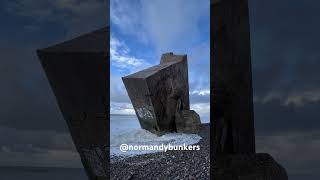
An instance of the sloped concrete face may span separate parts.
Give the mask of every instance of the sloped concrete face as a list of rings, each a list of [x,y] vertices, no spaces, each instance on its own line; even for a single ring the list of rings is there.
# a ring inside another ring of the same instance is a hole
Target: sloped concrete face
[[[109,163],[109,95],[108,90],[109,82],[107,81],[108,55],[108,43],[107,39],[109,31],[105,28],[79,37],[51,47],[43,49],[37,51],[40,61],[49,81],[61,111],[66,122],[77,150],[79,152],[83,165],[90,180],[103,179],[109,179],[108,167]]]
[[[161,58],[160,64],[138,72],[122,78],[131,101],[142,128],[147,130],[156,134],[161,134],[167,132],[177,131],[175,120],[175,113],[178,111],[190,109],[189,100],[188,70],[187,57],[186,55],[175,55],[172,53],[166,53]]]

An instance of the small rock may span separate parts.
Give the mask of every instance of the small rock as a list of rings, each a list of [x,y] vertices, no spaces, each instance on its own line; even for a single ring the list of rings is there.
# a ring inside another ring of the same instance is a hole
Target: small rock
[[[193,110],[184,110],[176,112],[175,117],[175,121],[177,132],[182,133],[198,133],[200,130],[201,121],[200,120],[200,116]]]

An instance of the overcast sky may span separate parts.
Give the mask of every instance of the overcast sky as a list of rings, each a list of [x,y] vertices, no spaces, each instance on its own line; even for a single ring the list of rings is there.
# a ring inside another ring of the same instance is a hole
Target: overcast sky
[[[287,169],[290,174],[312,174],[319,179],[320,155],[320,118],[320,73],[319,69],[320,65],[320,24],[319,20],[320,14],[319,8],[320,2],[315,0],[288,0],[278,1],[274,0],[264,1],[259,1],[249,0],[251,29],[251,41],[253,76],[254,100],[255,120],[257,149],[261,152],[268,152],[274,155]],[[305,179],[314,179],[310,177]]]
[[[210,13],[209,0],[190,1],[180,0],[143,0],[139,1],[123,0],[112,0],[110,5],[111,35],[110,48],[111,58],[111,114],[135,114],[121,78],[122,77],[154,65],[159,64],[161,54],[168,52],[172,52],[175,54],[188,54],[190,93],[191,108],[196,110],[201,115],[208,115],[210,111],[210,18]]]
[[[1,52],[0,69],[0,165],[32,165],[81,167],[67,131],[66,125],[57,107],[56,102],[35,52],[37,48],[45,47],[106,25],[106,16],[108,9],[103,1],[93,0],[88,1],[68,0],[5,0],[0,2],[0,17],[2,24],[0,31],[0,48]],[[258,1],[250,0],[251,41],[253,76],[255,121],[258,151],[270,153],[287,168],[289,174],[317,174],[320,166],[320,123],[319,119],[320,99],[320,53],[319,49],[320,35],[319,12],[320,2],[316,0],[308,0]],[[125,110],[129,101],[123,90],[119,77],[149,65],[158,64],[161,52],[170,51],[177,53],[187,53],[190,61],[190,75],[191,99],[192,104],[207,103],[206,93],[202,96],[196,94],[209,88],[206,78],[207,68],[205,64],[201,65],[208,57],[202,55],[208,52],[208,39],[206,23],[208,9],[201,3],[190,1],[171,1],[167,5],[160,1],[140,1],[136,4],[122,4],[111,11],[113,21],[112,28],[112,41],[119,46],[113,46],[115,55],[133,60],[134,64],[122,63],[115,59],[111,62],[113,66],[111,100],[115,103],[124,103]],[[123,11],[130,8],[130,17]],[[204,79],[195,80],[195,74]],[[123,110],[116,105],[113,110]],[[190,12],[191,7],[198,10]],[[113,88],[119,88],[116,94]],[[161,6],[164,10],[159,10]]]

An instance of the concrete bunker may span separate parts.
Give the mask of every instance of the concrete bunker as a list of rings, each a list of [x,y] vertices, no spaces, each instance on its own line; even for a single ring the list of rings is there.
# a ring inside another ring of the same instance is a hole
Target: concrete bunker
[[[200,116],[194,111],[190,110],[189,97],[188,70],[187,55],[175,55],[172,53],[166,53],[161,56],[160,64],[143,70],[124,77],[122,79],[142,128],[156,134],[160,135],[166,132],[172,132],[172,131],[188,133],[197,133],[200,127]]]
[[[109,28],[107,27],[81,36],[71,40],[46,48],[37,50],[38,55],[42,66],[56,98],[60,109],[69,129],[72,139],[79,154],[83,165],[90,180],[103,179],[108,180],[109,179],[109,120],[109,95],[108,91],[109,83],[107,80],[108,75],[107,73],[109,54]]]

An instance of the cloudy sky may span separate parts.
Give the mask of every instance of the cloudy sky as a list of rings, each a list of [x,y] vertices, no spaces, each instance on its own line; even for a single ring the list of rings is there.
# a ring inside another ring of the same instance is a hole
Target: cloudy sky
[[[253,74],[254,102],[257,150],[261,152],[269,152],[283,164],[291,175],[296,174],[304,175],[310,178],[305,179],[319,179],[320,155],[320,120],[320,73],[319,69],[320,65],[320,25],[319,20],[320,12],[318,7],[320,7],[320,2],[315,0],[297,1],[299,0],[267,1],[259,1],[249,0],[251,31],[251,42]]]
[[[0,67],[0,165],[17,165],[81,167],[78,157],[71,142],[65,123],[57,107],[55,99],[35,53],[35,49],[45,47],[106,25],[106,17],[109,11],[105,2],[96,0],[85,1],[73,0],[2,0],[0,4],[0,17],[2,24],[0,31],[0,48],[1,52]],[[251,29],[251,39],[255,118],[257,148],[258,152],[269,152],[288,169],[289,174],[311,175],[320,177],[318,171],[320,164],[320,117],[320,53],[319,49],[320,35],[319,12],[320,2],[316,0],[307,0],[259,1],[249,0]],[[116,105],[113,112],[125,112],[129,101],[117,78],[143,67],[158,63],[160,55],[163,51],[171,51],[188,54],[194,73],[190,79],[193,94],[191,103],[195,104],[206,103],[206,80],[204,75],[208,67],[201,62],[208,58],[203,56],[208,50],[206,31],[207,8],[201,3],[192,4],[192,1],[172,1],[165,11],[161,11],[161,17],[156,15],[160,13],[157,7],[165,6],[159,1],[150,0],[128,5],[126,4],[112,3],[116,8],[112,10],[112,35],[114,46],[112,65],[112,100]],[[189,12],[191,7],[204,10],[198,12]],[[197,73],[204,79],[195,81]],[[130,7],[130,17],[124,11]],[[121,63],[122,60],[130,61],[132,63]],[[176,12],[173,7],[180,7]],[[175,13],[174,18],[168,16]],[[177,26],[185,29],[177,30]],[[156,6],[152,3],[160,3]]]
[[[202,115],[208,115],[210,111],[210,86],[209,82],[210,67],[210,15],[209,0],[190,1],[180,0],[141,0],[137,1],[125,0],[111,0],[110,8],[111,36],[110,46],[111,60],[111,114],[135,114],[123,84],[121,77],[154,65],[159,64],[161,54],[168,52],[174,52],[174,54],[188,54],[189,72],[190,94],[191,108],[195,110]]]

